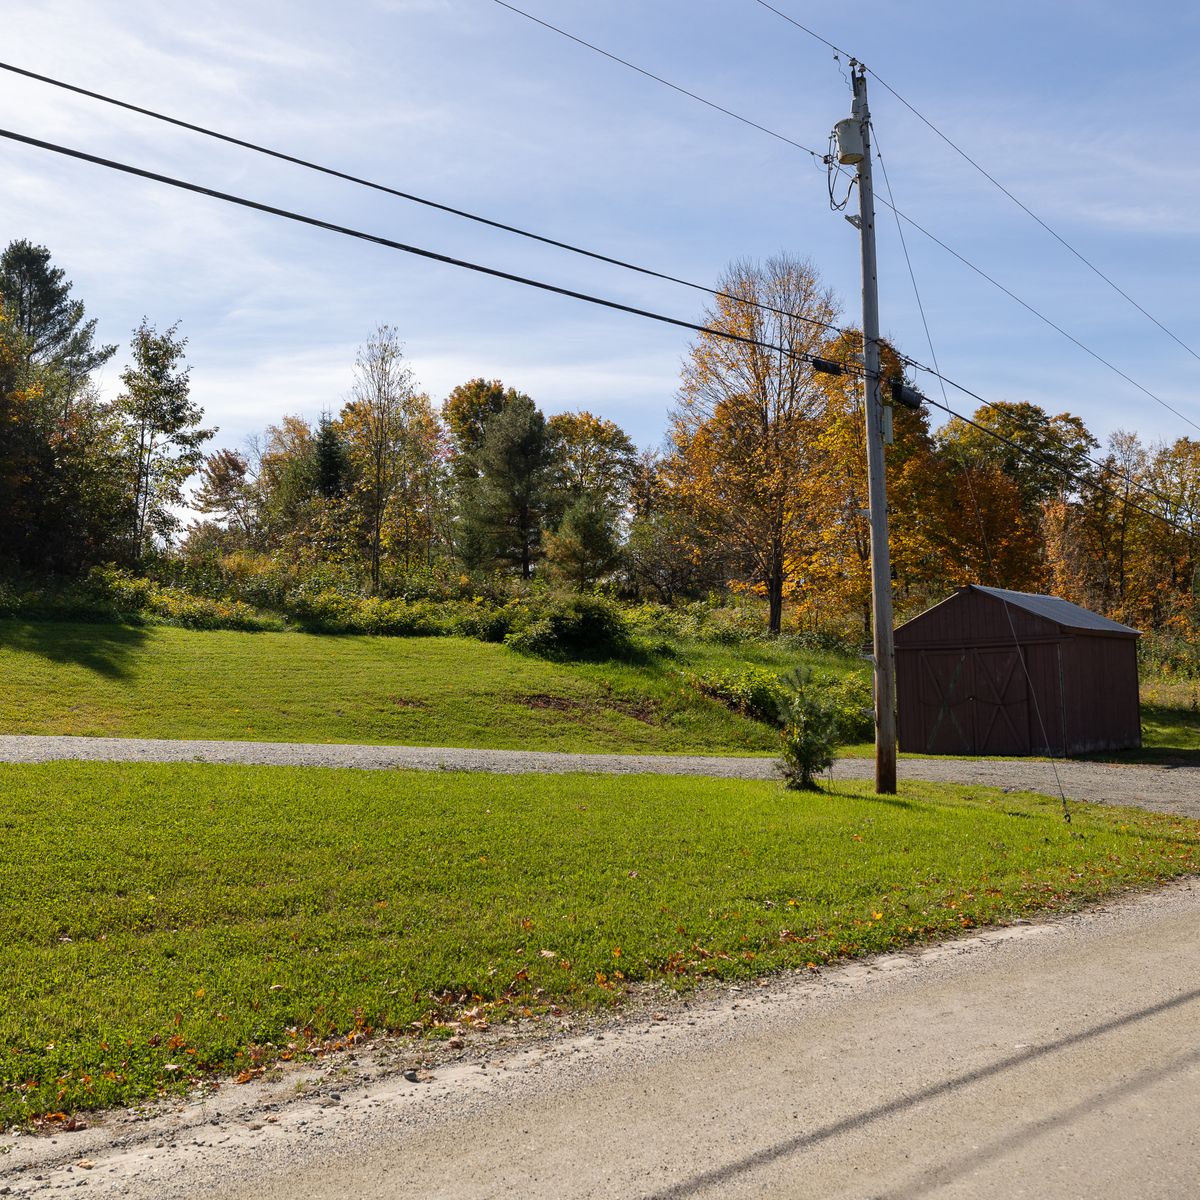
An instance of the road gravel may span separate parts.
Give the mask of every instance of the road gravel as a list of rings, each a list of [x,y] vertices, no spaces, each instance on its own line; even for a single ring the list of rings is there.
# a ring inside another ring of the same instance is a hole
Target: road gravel
[[[64,759],[96,761],[187,762],[384,769],[455,770],[513,773],[551,772],[649,773],[747,779],[777,779],[778,771],[773,758],[676,755],[591,754],[381,745],[367,745],[6,735],[0,737],[0,762],[36,762]],[[1068,798],[1133,805],[1200,818],[1200,767],[981,759],[901,758],[899,768],[900,779],[969,783],[1058,794],[1060,784]],[[874,771],[870,759],[841,758],[835,763],[832,778],[869,778]]]

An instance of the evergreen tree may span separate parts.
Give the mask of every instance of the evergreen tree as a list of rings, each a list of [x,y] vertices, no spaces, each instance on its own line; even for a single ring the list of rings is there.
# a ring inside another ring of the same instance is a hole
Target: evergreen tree
[[[325,499],[334,499],[343,496],[348,488],[351,476],[351,465],[347,448],[337,427],[328,413],[322,413],[313,448],[315,490]]]
[[[49,249],[18,239],[9,244],[0,257],[0,293],[13,328],[22,337],[26,369],[39,367],[48,391],[63,396],[68,403],[77,394],[89,375],[113,356],[116,345],[95,345],[96,319],[85,320],[84,303],[70,296],[72,285],[61,268],[51,266]]]
[[[594,494],[586,494],[569,505],[557,530],[546,538],[546,557],[556,574],[582,591],[599,580],[616,566],[620,556],[611,509],[601,498]]]
[[[476,457],[480,476],[460,492],[458,546],[475,548],[471,553],[480,560],[488,559],[518,567],[524,580],[531,577],[533,564],[539,554],[549,483],[549,450],[545,417],[528,396],[518,395],[486,423],[484,435]]]

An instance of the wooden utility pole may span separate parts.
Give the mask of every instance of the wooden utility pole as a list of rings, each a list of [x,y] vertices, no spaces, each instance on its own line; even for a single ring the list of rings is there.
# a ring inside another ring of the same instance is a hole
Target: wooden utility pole
[[[858,224],[861,236],[863,333],[864,337],[864,389],[870,528],[870,557],[872,588],[874,691],[876,737],[875,786],[878,793],[896,793],[896,734],[893,623],[880,368],[879,325],[874,208],[871,163],[870,122],[865,71],[860,64],[851,63],[854,95],[851,121],[857,124],[861,139],[861,158],[856,159],[860,208]]]

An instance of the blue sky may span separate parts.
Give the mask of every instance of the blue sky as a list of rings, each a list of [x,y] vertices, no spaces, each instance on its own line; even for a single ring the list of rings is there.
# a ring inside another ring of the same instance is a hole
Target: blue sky
[[[810,258],[857,322],[858,235],[828,206],[824,174],[808,156],[608,62],[485,0],[361,0],[339,3],[0,1],[5,60],[451,204],[709,284],[731,260],[786,251]],[[337,409],[349,387],[355,347],[382,321],[398,327],[419,383],[438,403],[454,384],[475,376],[497,377],[529,393],[549,412],[585,407],[618,421],[644,446],[661,440],[689,339],[680,332],[237,209],[1,142],[0,242],[22,236],[49,246],[108,340],[123,343],[102,384],[114,393],[129,332],[143,316],[188,335],[194,395],[233,447],[285,414]],[[1200,11],[1186,4],[1032,3],[774,3],[862,59],[1177,334],[1200,352],[1194,277],[1200,264],[1200,134],[1191,118],[1200,49]],[[352,226],[694,321],[703,297],[333,181],[0,72],[2,126]],[[1200,364],[1102,283],[876,85],[872,113],[899,207],[1192,420],[1200,423]],[[524,1],[520,6],[805,144],[823,150],[830,125],[848,112],[849,92],[831,52],[750,0]],[[1129,427],[1151,440],[1198,432],[1101,366],[913,231],[908,241],[942,370],[990,399],[1027,400],[1083,416],[1098,435]],[[893,222],[879,213],[882,328],[913,358],[929,358]]]

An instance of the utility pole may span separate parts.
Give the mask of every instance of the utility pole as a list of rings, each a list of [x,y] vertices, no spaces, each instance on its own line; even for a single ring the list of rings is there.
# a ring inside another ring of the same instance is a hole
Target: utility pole
[[[841,163],[856,163],[860,208],[857,224],[861,235],[863,332],[864,340],[864,399],[867,453],[872,594],[874,687],[876,739],[875,784],[877,793],[896,793],[896,735],[893,625],[881,392],[878,301],[875,236],[875,218],[871,166],[869,114],[865,69],[854,61],[851,65],[854,96],[851,118],[836,127]]]

